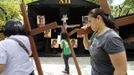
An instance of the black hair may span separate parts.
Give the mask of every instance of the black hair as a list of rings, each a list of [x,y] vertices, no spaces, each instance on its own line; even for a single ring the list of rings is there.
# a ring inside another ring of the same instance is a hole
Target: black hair
[[[88,15],[93,17],[96,18],[97,18],[98,14],[99,15],[103,18],[103,20],[106,26],[116,31],[117,31],[117,29],[115,25],[115,21],[114,23],[115,20],[111,14],[106,13],[102,10],[98,8],[94,8],[96,9],[91,10]]]
[[[67,40],[67,33],[63,32],[61,32],[61,39]]]
[[[9,20],[8,20],[5,25],[3,29],[3,31],[4,35],[8,37],[12,35],[26,35],[26,33],[22,24],[20,21],[17,21],[13,19]]]

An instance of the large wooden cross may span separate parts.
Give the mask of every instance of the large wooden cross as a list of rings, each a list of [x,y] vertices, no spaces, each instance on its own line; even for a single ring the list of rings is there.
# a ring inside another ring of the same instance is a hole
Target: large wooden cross
[[[42,27],[34,28],[36,29],[31,29],[31,26],[27,15],[26,6],[24,2],[24,0],[22,0],[22,5],[21,3],[20,7],[24,21],[24,23],[25,29],[28,35],[30,42],[33,55],[33,56],[36,66],[38,73],[38,75],[43,75],[43,73],[40,62],[38,56],[37,50],[33,36],[43,32],[45,31],[43,30],[54,29],[57,27],[57,23],[55,22],[48,24]]]
[[[121,26],[128,25],[129,24],[133,24],[134,22],[134,15],[130,15],[132,16],[123,17],[125,18],[120,18],[115,20],[116,27],[119,28]],[[107,0],[99,0],[100,8],[105,12],[111,14],[111,13]],[[87,34],[85,33],[91,32],[91,29],[84,30],[82,29],[76,29],[72,30],[69,34],[70,36],[76,32],[77,32],[78,35]]]
[[[67,32],[66,29],[67,28],[69,27],[70,28],[81,26],[79,25],[67,26],[67,24],[65,24],[67,19],[63,18],[63,24],[64,22],[63,26],[57,26],[57,23],[55,22],[48,24],[42,27],[34,28],[36,29],[31,29],[31,27],[28,16],[27,15],[26,8],[26,4],[25,6],[24,0],[22,0],[22,4],[20,6],[22,13],[22,14],[24,21],[25,29],[28,35],[30,42],[33,54],[34,59],[37,69],[39,75],[44,75],[42,70],[40,62],[38,56],[37,50],[33,36],[43,32],[45,30],[53,29],[57,28],[62,27],[65,32]],[[69,46],[70,46],[73,58],[77,69],[79,75],[82,75],[77,61],[76,56],[74,52],[73,48],[70,41],[69,36],[67,38],[68,43],[69,41]]]

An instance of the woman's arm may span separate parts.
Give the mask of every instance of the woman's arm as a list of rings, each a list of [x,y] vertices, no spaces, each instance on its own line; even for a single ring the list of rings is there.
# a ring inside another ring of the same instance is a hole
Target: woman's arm
[[[61,44],[60,43],[60,48],[63,49],[65,47]]]
[[[83,35],[83,41],[84,47],[87,51],[90,44],[90,42],[88,38],[88,33]],[[89,27],[87,25],[84,26],[80,28],[85,30]]]
[[[127,73],[127,60],[125,51],[120,52],[115,54],[109,54],[111,61],[115,69],[114,74],[115,75],[126,75]]]

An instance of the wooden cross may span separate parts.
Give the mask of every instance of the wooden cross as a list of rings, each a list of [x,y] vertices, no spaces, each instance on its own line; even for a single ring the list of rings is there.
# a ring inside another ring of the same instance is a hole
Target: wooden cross
[[[57,27],[57,23],[55,22],[53,22],[42,27],[37,28],[33,29],[31,29],[31,27],[27,14],[26,10],[26,6],[24,2],[24,0],[22,0],[22,2],[20,6],[20,7],[24,21],[25,29],[28,35],[30,42],[33,55],[33,56],[36,66],[38,73],[38,75],[43,75],[43,73],[40,62],[38,56],[37,50],[33,36],[43,32],[45,30],[51,29],[55,29]]]
[[[115,20],[116,27],[119,28],[121,26],[128,25],[129,24],[133,24],[134,22],[134,15],[130,15],[132,16],[123,17],[125,18],[120,18]],[[111,14],[107,1],[108,0],[99,0],[100,8],[105,12]],[[71,32],[68,34],[70,35],[74,34],[76,31],[78,35],[80,35],[85,34],[91,32],[91,29],[85,30],[78,28],[80,29],[75,29]]]
[[[126,17],[123,18],[120,18],[115,20],[116,26],[118,27],[130,24],[134,23],[134,15]],[[108,5],[107,0],[99,0],[100,5],[101,9],[107,13],[111,13]]]
[[[78,75],[82,75],[79,65],[77,61],[75,53],[70,41],[69,35],[67,35],[67,41],[71,50],[72,56],[77,70],[78,74]],[[63,24],[62,31],[68,34],[67,29],[67,22],[66,21],[68,20],[67,15],[63,15],[63,18],[61,19],[63,22]]]

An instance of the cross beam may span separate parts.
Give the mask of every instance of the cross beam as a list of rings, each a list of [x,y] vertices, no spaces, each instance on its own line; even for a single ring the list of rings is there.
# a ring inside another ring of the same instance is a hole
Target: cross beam
[[[53,22],[49,24],[47,24],[44,26],[36,28],[31,30],[29,34],[33,36],[34,35],[36,35],[40,33],[44,32],[44,30],[54,29],[57,28],[57,22]]]
[[[91,32],[93,32],[90,27],[85,30],[84,29],[76,28],[69,33],[69,37],[70,36],[77,32],[77,35],[81,35]]]
[[[116,22],[116,26],[118,26],[118,27],[130,24],[134,24],[134,15],[130,16],[129,16],[122,18],[116,19],[115,24]]]

